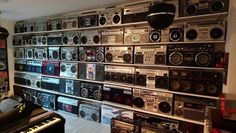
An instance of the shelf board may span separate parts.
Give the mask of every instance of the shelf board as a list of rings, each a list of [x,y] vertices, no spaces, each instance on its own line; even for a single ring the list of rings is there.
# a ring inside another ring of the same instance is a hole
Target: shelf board
[[[103,26],[87,27],[82,28],[66,29],[59,30],[47,31],[32,32],[18,33],[12,34],[15,35],[19,35],[36,34],[43,34],[57,32],[63,32],[74,31],[91,30],[98,29],[109,28],[122,27],[133,26],[146,25],[148,24],[147,21],[145,21],[143,22],[128,23],[124,24],[111,25]],[[202,15],[193,16],[183,17],[178,17],[174,19],[174,22],[185,21],[204,20],[202,19],[217,19],[225,17],[228,15],[228,12],[223,12],[221,13],[208,14]]]

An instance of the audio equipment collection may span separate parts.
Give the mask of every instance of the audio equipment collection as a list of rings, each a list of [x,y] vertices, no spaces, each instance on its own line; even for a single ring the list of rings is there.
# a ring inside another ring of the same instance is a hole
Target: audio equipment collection
[[[43,61],[42,64],[42,74],[47,75],[59,76],[60,74],[60,62],[54,61]]]
[[[14,67],[15,67],[15,71],[26,71],[27,69],[27,65],[26,60],[15,60]]]
[[[62,28],[65,29],[69,29],[78,28],[78,20],[76,16],[77,15],[67,15],[69,16],[64,16],[62,19]]]
[[[37,103],[42,106],[53,110],[57,110],[56,99],[57,99],[56,95],[50,93],[40,92],[38,93],[37,94]]]
[[[98,83],[82,82],[80,84],[80,96],[86,98],[97,100],[102,100],[102,91],[103,85]]]
[[[47,36],[41,35],[36,35],[38,36],[34,36],[32,39],[32,43],[35,45],[47,45],[48,39],[47,41]]]
[[[62,28],[62,18],[60,17],[55,16],[50,18],[49,19],[47,23],[47,29],[48,31],[55,30],[61,30]]]
[[[125,28],[124,33],[124,44],[139,43],[148,43],[149,41],[149,28],[147,27],[142,27],[138,26],[140,27],[133,27]]]
[[[36,19],[35,22],[35,29],[36,33],[38,31],[47,31],[47,22],[49,18],[38,18],[40,19]]]
[[[84,119],[96,122],[100,122],[101,115],[99,114],[101,114],[100,111],[100,106],[95,104],[87,103],[80,103],[79,108],[79,116]]]
[[[113,29],[105,30],[101,31],[102,37],[102,44],[123,44],[123,33],[124,35],[123,30],[123,28],[118,28],[120,29]]]
[[[78,51],[77,47],[61,47],[61,60],[71,61],[75,61],[78,60]]]
[[[60,87],[60,79],[56,78],[46,77],[42,77],[41,79],[41,83],[42,89],[52,90],[55,91],[59,91]]]
[[[78,67],[78,63],[73,63],[61,62],[60,65],[60,76],[64,77],[68,77],[77,78],[78,76],[78,69],[81,69],[79,68]]]
[[[15,48],[14,51],[14,57],[17,58],[25,58],[25,48]]]
[[[42,73],[42,69],[44,69],[43,66],[42,61],[32,61],[34,60],[30,61],[32,60],[27,60],[27,68],[26,66],[27,72],[38,73]]]
[[[77,45],[81,43],[80,37],[80,33],[78,32],[65,32],[62,37],[62,41],[63,45]]]
[[[88,12],[84,12],[80,14],[78,18],[79,24],[79,28],[85,27],[89,27],[98,26],[98,18],[97,11],[90,11]]]
[[[41,76],[36,74],[26,74],[26,85],[29,86],[30,86],[34,88],[39,88],[37,89],[41,88]]]
[[[33,26],[35,26],[35,22],[32,20],[26,20],[28,21],[24,21],[24,32],[33,32],[35,27]]]
[[[81,34],[81,44],[101,44],[101,38],[100,31],[98,30],[89,30],[85,31],[82,31]]]
[[[133,47],[131,46],[124,47],[124,46],[122,47],[105,47],[105,60],[106,62],[121,63],[131,63],[132,65],[133,61]]]
[[[66,79],[60,79],[60,87],[59,92],[68,94],[78,96],[80,96],[80,81],[76,80]]]
[[[84,63],[80,63],[79,66],[79,78],[82,79],[86,79],[100,81],[104,81],[104,65],[102,64],[94,64]]]
[[[52,33],[48,35],[47,41],[47,45],[62,45],[62,33]]]
[[[184,25],[182,24],[174,24],[163,30],[161,30],[161,41],[164,42],[179,42],[184,40]]]
[[[103,62],[105,57],[104,56],[104,47],[79,47],[79,61],[83,61],[94,62]]]
[[[78,112],[78,108],[79,100],[71,98],[60,96],[58,96],[57,100],[58,110],[60,110],[74,114],[76,114],[77,116]]]
[[[49,47],[48,50],[49,56],[49,60],[60,60],[60,47]]]
[[[121,24],[122,9],[121,9],[117,7],[108,7],[103,10],[99,12],[99,26],[108,25],[114,25]]]
[[[48,49],[46,48],[42,48],[38,47],[34,49],[34,58],[37,59],[44,59],[44,60],[48,59],[48,54],[47,53]]]

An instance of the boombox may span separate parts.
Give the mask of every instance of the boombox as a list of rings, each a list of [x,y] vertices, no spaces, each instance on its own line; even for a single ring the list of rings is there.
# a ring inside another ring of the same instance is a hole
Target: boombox
[[[42,73],[42,61],[27,61],[27,65],[26,69],[27,67],[27,72],[40,73]]]
[[[222,20],[215,20],[211,21],[207,20],[209,21],[200,21],[196,23],[197,22],[187,23],[185,26],[184,33],[185,31],[185,36],[184,41],[205,41],[218,40],[222,41],[225,40],[226,24],[226,22]]]
[[[23,36],[13,36],[13,46],[19,46],[23,45]]]
[[[31,35],[25,35],[23,36],[22,37],[22,45],[32,45],[33,43],[33,36]]]
[[[26,71],[27,69],[26,60],[15,60],[14,67],[15,67],[15,71]]]
[[[62,28],[62,18],[60,17],[52,17],[54,18],[49,18],[48,22],[47,23],[47,29],[48,31],[53,30],[61,30]]]
[[[23,89],[22,92],[25,100],[30,101],[36,104],[37,104],[37,93],[41,93],[37,91],[32,89],[24,88],[20,88]]]
[[[125,23],[129,23],[138,22],[145,21],[146,19],[147,14],[148,16],[149,6],[150,8],[150,3],[148,2],[145,2],[141,3],[134,4],[128,5],[126,5],[123,10],[122,22],[123,24]]]
[[[146,110],[159,113],[170,115],[172,115],[173,106],[172,105],[173,98],[173,94],[161,92],[150,90],[133,89],[133,106],[134,108],[138,108],[144,110]]]
[[[202,121],[203,122],[205,120],[207,112],[207,108],[216,108],[217,104],[217,100],[213,99],[200,98],[194,97],[185,96],[175,95],[174,108],[174,114],[175,116],[184,118],[198,121]]]
[[[111,132],[109,133],[140,133],[140,123],[139,123],[127,118],[123,119],[125,118],[112,118],[111,121]]]
[[[61,60],[71,61],[75,61],[78,60],[78,51],[77,47],[61,47]]]
[[[100,31],[98,30],[88,30],[86,31],[82,31],[81,34],[81,44],[100,44],[101,42],[101,38]]]
[[[15,73],[14,77],[14,81],[16,84],[25,85],[26,85],[26,79],[27,81],[26,74],[24,73]]]
[[[42,74],[47,75],[59,76],[60,74],[60,62],[52,61],[43,61],[42,64]]]
[[[124,46],[122,47],[105,47],[105,61],[107,62],[122,63],[133,63],[133,47],[131,46],[124,47]]]
[[[47,41],[47,45],[62,45],[62,33],[52,33],[48,35]]]
[[[40,19],[36,19],[35,24],[35,30],[33,30],[37,32],[38,31],[47,31],[47,23],[49,18],[38,18]]]
[[[91,11],[89,12],[85,12],[81,13],[81,14],[78,18],[79,24],[79,28],[86,27],[98,26],[98,18],[97,11]]]
[[[122,9],[115,7],[108,7],[103,10],[99,12],[99,26],[108,25],[112,25],[121,24]]]
[[[34,36],[32,39],[32,43],[35,45],[47,45],[47,36],[41,35],[42,36],[36,35],[38,36]]]
[[[174,24],[163,30],[161,30],[161,41],[164,42],[176,42],[183,41],[184,39],[184,25],[180,24]]]
[[[161,65],[165,65],[166,63],[166,54],[167,46],[163,45],[158,45],[156,46],[137,46],[135,47],[134,58],[134,63],[139,64],[148,64],[155,65],[153,64]]]
[[[35,27],[33,26],[35,26],[35,22],[32,20],[26,20],[28,21],[24,21],[24,32],[33,32]]]
[[[58,110],[60,110],[74,114],[76,114],[77,116],[78,112],[78,108],[79,100],[71,98],[60,96],[58,96],[57,101],[58,106]]]
[[[67,15],[69,16],[64,16],[62,19],[62,28],[65,29],[69,29],[78,28],[78,20],[76,15]]]
[[[136,75],[135,84],[137,85],[144,86],[152,88],[157,88],[168,89],[168,78],[169,80],[168,75],[169,75],[168,70],[154,69],[148,69],[136,68]]]
[[[25,49],[25,58],[28,59],[34,59],[34,48],[32,47],[28,47],[26,48]]]
[[[180,9],[182,9],[181,12],[181,16],[192,16],[197,15],[210,14],[214,13],[227,12],[229,7],[229,0],[196,0],[198,1],[190,0],[180,0]]]
[[[0,92],[9,90],[9,81],[8,72],[0,72]]]
[[[185,66],[189,66],[206,67],[215,67],[215,60],[214,58],[215,54],[214,49],[214,45],[208,44],[200,44],[188,45],[184,44],[186,45],[168,45],[167,48],[167,64],[169,65],[180,66],[178,65]]]
[[[59,92],[68,94],[73,95],[80,96],[80,81],[76,80],[66,79],[60,79],[60,87]]]
[[[102,84],[87,82],[81,82],[80,87],[81,91],[80,89],[80,93],[81,97],[93,99],[98,100],[102,100],[102,89],[103,85]]]
[[[132,106],[133,104],[132,92],[132,88],[119,86],[108,85],[104,85],[102,97],[103,97],[103,101],[104,100],[116,103]]]
[[[79,106],[79,116],[86,120],[88,120],[96,122],[100,122],[100,117],[101,119],[100,114],[101,114],[100,111],[100,106],[96,104],[88,103],[81,103]]]
[[[104,47],[79,47],[79,61],[83,61],[96,62],[103,62],[105,57],[104,56]]]
[[[103,30],[101,34],[102,34],[102,44],[123,44],[123,28],[119,28],[121,29],[115,29]]]
[[[41,76],[37,74],[26,74],[26,85],[29,86],[34,87],[32,88],[37,88],[37,89],[41,88]]]
[[[37,103],[41,106],[54,110],[57,110],[56,103],[56,99],[57,99],[55,94],[47,93],[43,92],[39,92],[38,94],[37,92]]]
[[[24,22],[23,21],[19,21],[18,23],[17,21],[14,27],[15,34],[16,33],[23,33],[24,31]]]
[[[104,65],[102,64],[90,64],[80,63],[79,66],[79,78],[82,79],[86,79],[100,81],[104,81]]]
[[[63,45],[77,45],[81,43],[80,37],[80,33],[76,32],[65,32],[62,37],[62,41]]]
[[[222,92],[223,83],[222,85],[223,78],[223,74],[222,72],[198,70],[188,70],[178,69],[174,70],[174,69],[169,71],[169,89],[173,91],[184,92],[189,93],[193,93],[202,95],[215,96],[219,96]]]
[[[42,89],[52,90],[55,91],[59,91],[60,87],[60,79],[56,78],[46,77],[42,77],[41,83]]]
[[[131,27],[129,28],[125,28],[124,35],[124,44],[139,43],[148,43],[149,41],[149,28],[147,27]]]
[[[60,65],[60,76],[64,77],[77,78],[78,76],[78,69],[81,69],[79,68],[78,67],[78,63],[73,63],[61,62]]]
[[[47,48],[38,48],[40,47],[34,49],[34,55],[35,59],[44,59],[44,60],[48,59]]]
[[[49,56],[49,60],[60,60],[60,47],[49,47],[48,50]]]
[[[17,58],[25,58],[25,48],[14,48],[14,57]]]
[[[135,74],[135,68],[133,67],[118,66],[114,66],[106,65],[105,68],[105,79],[106,81],[119,82],[123,83],[134,84]]]
[[[8,67],[7,60],[0,60],[0,71],[7,71],[8,69]]]

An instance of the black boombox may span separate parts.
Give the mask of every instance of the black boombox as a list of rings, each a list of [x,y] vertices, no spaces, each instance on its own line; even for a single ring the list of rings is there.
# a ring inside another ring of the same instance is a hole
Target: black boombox
[[[219,96],[222,92],[223,82],[222,84],[223,78],[223,74],[222,72],[201,70],[195,70],[175,69],[171,69],[169,72],[169,89],[173,91],[183,92],[190,93],[198,94],[202,95],[215,96]]]
[[[48,49],[46,48],[35,48],[34,51],[34,55],[35,59],[41,59],[44,60],[42,59],[47,60],[48,58],[48,51],[47,53]]]
[[[66,15],[68,16],[64,16],[62,19],[62,28],[65,29],[69,29],[78,28],[78,20],[76,15]]]
[[[127,118],[123,119],[125,118],[117,118],[113,117],[111,120],[111,132],[109,133],[140,133],[140,123]]]
[[[59,76],[60,74],[60,62],[54,61],[43,61],[42,64],[42,74],[47,75]]]
[[[206,115],[208,112],[207,110],[210,108],[216,108],[218,103],[217,104],[217,100],[211,99],[201,98],[185,96],[175,95],[174,100],[175,98],[174,105],[174,114],[175,116],[184,118],[198,121],[202,121],[202,122],[206,119]]]
[[[15,67],[15,71],[26,71],[27,69],[26,60],[15,60],[14,67]]]
[[[24,100],[30,101],[36,104],[37,104],[37,95],[38,91],[32,89],[24,88],[20,88],[24,90],[22,90]]]
[[[58,109],[59,110],[60,110],[74,114],[76,114],[77,116],[78,112],[78,108],[79,100],[71,98],[60,96],[58,96],[57,101],[58,107],[57,105]]]
[[[60,60],[60,47],[49,47],[48,50],[49,57],[48,55],[49,59],[50,60]]]
[[[42,77],[41,82],[42,89],[52,90],[55,91],[59,91],[60,87],[60,79],[56,78],[46,77]]]
[[[17,58],[25,58],[25,48],[14,48],[14,57]]]
[[[80,92],[80,96],[82,97],[98,100],[102,100],[102,89],[103,85],[102,84],[87,82],[81,82],[80,85],[80,90],[81,88]]]
[[[123,32],[123,28],[117,28],[113,29],[109,29],[103,30],[101,31],[102,37],[102,44],[123,44],[124,37],[123,34],[124,34]]]
[[[104,47],[79,47],[79,61],[83,61],[96,62],[103,62],[105,57],[104,56]]]
[[[146,16],[148,15],[149,8],[151,3],[147,2],[145,2],[141,3],[133,4],[129,5],[125,5],[125,6],[123,10],[122,23],[125,24],[123,23],[128,23],[139,22],[144,21],[146,20]]]
[[[2,91],[8,91],[9,89],[9,79],[8,72],[4,71],[0,71],[0,91],[4,92]]]
[[[181,8],[180,12],[181,16],[192,16],[197,15],[210,14],[214,13],[227,12],[229,7],[229,0],[196,0],[198,1],[190,0],[180,0],[180,10]]]
[[[28,59],[27,64],[27,68],[26,66],[27,72],[39,73],[42,73],[42,61],[29,61]]]
[[[54,94],[42,92],[38,92],[37,95],[37,104],[44,107],[54,110],[57,110],[57,106],[56,102],[57,96]]]
[[[28,21],[24,21],[24,32],[33,32],[35,27],[33,26],[35,26],[35,22],[32,20],[26,20]]]
[[[132,46],[126,47],[122,46],[124,47],[105,47],[105,60],[106,62],[121,63],[133,63],[133,48]]]
[[[124,29],[124,44],[140,43],[148,43],[149,41],[149,27],[145,26],[138,26],[136,27],[128,27]]]
[[[101,35],[99,30],[89,30],[85,31],[82,31],[81,34],[81,44],[85,44],[83,45],[88,44],[101,44]]]
[[[103,101],[104,100],[116,103],[132,106],[133,104],[132,92],[132,88],[125,87],[119,86],[108,85],[104,85],[102,97],[103,97]]]
[[[51,19],[50,17],[47,23],[47,29],[48,31],[53,30],[61,30],[62,28],[62,18],[60,17],[52,17]]]
[[[80,81],[76,80],[66,79],[60,79],[60,89],[58,90],[59,92],[68,94],[73,95],[80,96]]]
[[[26,78],[27,80],[26,75],[25,73],[15,73],[14,77],[14,81],[16,84],[25,85],[26,85]]]
[[[38,35],[33,37],[32,38],[32,44],[35,45],[47,45],[48,40],[47,42],[47,36],[43,35]]]
[[[32,47],[28,47],[26,48],[25,49],[25,58],[28,59],[34,59],[34,48]]]
[[[161,45],[157,45],[159,46],[136,46],[135,48],[134,63],[139,64],[150,64],[165,65],[166,63],[166,54],[167,46]]]
[[[16,23],[14,27],[15,34],[16,33],[23,33],[24,31],[24,22],[23,21],[20,21],[16,22]]]
[[[52,33],[48,35],[47,41],[47,45],[62,45],[62,33]]]
[[[29,86],[34,87],[32,88],[37,88],[37,89],[41,88],[41,75],[35,74],[26,74],[26,85]]]
[[[62,37],[62,41],[63,45],[77,45],[81,43],[80,33],[78,32],[65,32]]]
[[[132,84],[134,84],[135,80],[135,68],[133,67],[120,66],[116,66],[106,65],[105,68],[105,79],[106,81],[117,82]]]
[[[40,31],[47,31],[47,23],[49,18],[45,17],[46,18],[39,18],[35,20],[35,32]]]
[[[122,9],[118,7],[109,7],[105,8],[106,9],[100,11],[99,14],[99,26],[108,25],[114,25],[121,24],[122,20],[121,19],[122,13]]]
[[[7,71],[8,69],[8,65],[7,60],[0,60],[0,71]]]
[[[135,84],[137,85],[144,86],[152,88],[157,88],[168,89],[168,78],[169,80],[168,76],[169,78],[168,74],[169,76],[168,70],[154,69],[150,69],[136,68],[135,80]]]
[[[78,48],[76,47],[61,47],[61,60],[74,61],[78,60]]]
[[[167,28],[163,30],[161,30],[161,41],[164,42],[177,42],[184,41],[184,25],[182,24],[174,24],[172,25]]]
[[[100,81],[104,81],[104,65],[102,64],[94,64],[80,63],[79,66],[79,78],[82,79],[86,79]]]
[[[98,26],[98,18],[97,11],[88,11],[90,12],[85,12],[81,13],[81,14],[78,18],[79,24],[79,28],[86,27]]]
[[[85,103],[81,103],[79,106],[79,116],[86,120],[89,120],[95,122],[100,122],[101,116],[100,105],[89,103],[83,102]]]
[[[60,65],[60,76],[65,77],[77,78],[78,76],[78,71],[79,67],[78,69],[78,63],[73,63],[61,62]]]
[[[173,94],[161,92],[151,90],[133,89],[133,106],[134,108],[138,108],[144,110],[160,113],[170,115],[172,115],[173,105],[172,107],[173,98]]]

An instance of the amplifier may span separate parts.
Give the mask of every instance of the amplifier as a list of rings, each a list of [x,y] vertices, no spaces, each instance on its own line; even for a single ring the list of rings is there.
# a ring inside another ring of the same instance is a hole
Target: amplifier
[[[103,62],[105,57],[104,56],[104,47],[79,47],[79,61],[95,62]]]
[[[57,105],[58,109],[59,110],[60,110],[74,114],[76,114],[77,116],[78,112],[78,108],[79,100],[71,98],[60,96],[58,96],[57,101],[58,107]]]
[[[94,64],[80,63],[79,66],[79,78],[82,79],[86,79],[99,81],[103,81],[104,79],[104,65],[102,64]]]
[[[46,77],[42,77],[41,83],[42,89],[52,90],[55,91],[59,91],[60,87],[60,79],[56,78]]]
[[[122,10],[121,8],[117,7],[108,7],[100,11],[99,12],[99,26],[110,25],[114,25],[121,24]]]
[[[78,76],[78,63],[73,63],[61,62],[60,65],[60,76],[65,77],[77,78]]]
[[[54,61],[43,61],[42,64],[42,74],[47,75],[59,76],[60,74],[60,62]]]
[[[34,20],[26,20],[28,21],[24,21],[24,32],[34,32],[35,24]]]
[[[25,78],[26,76],[26,85],[28,86],[32,86],[30,87],[35,88],[40,89],[41,87],[41,75],[35,74],[26,74]]]
[[[47,23],[49,18],[45,17],[46,18],[39,18],[35,20],[35,29],[36,33],[38,31],[47,31]]]
[[[9,91],[10,87],[9,86],[9,79],[8,72],[1,72],[0,70],[0,92],[7,91]],[[20,77],[17,82],[21,82],[22,79]],[[15,77],[14,78],[15,80]]]
[[[26,79],[27,81],[26,74],[24,73],[15,73],[14,78],[14,82],[17,83],[15,84],[26,85]],[[4,80],[2,77],[2,82]],[[1,73],[2,73],[2,72],[1,71]],[[5,84],[5,83],[4,82],[4,84]],[[3,86],[3,85],[2,84],[2,86]]]
[[[66,79],[60,79],[60,87],[59,92],[68,94],[73,95],[80,96],[80,81],[76,80]]]
[[[55,30],[61,30],[62,28],[62,18],[61,17],[57,17],[56,16],[49,18],[49,19],[47,23],[47,29],[48,31]]]
[[[47,45],[62,45],[62,33],[50,33],[48,36],[47,41]]]
[[[119,86],[108,85],[104,85],[102,97],[103,97],[103,101],[104,100],[116,103],[132,106],[133,104],[132,92],[132,88],[125,87]]]
[[[62,28],[65,29],[69,29],[78,28],[78,20],[76,15],[65,15],[67,16],[63,16],[62,21]]]
[[[124,33],[124,44],[140,43],[148,43],[149,41],[149,28],[147,27],[142,27],[138,26],[140,27],[133,27],[125,28]]]
[[[82,31],[81,34],[81,44],[85,44],[83,45],[88,44],[101,44],[101,35],[99,30],[85,30],[87,31]]]
[[[27,72],[39,73],[42,73],[42,61],[29,61],[28,59],[27,64],[27,68],[26,66]]]
[[[79,116],[84,119],[87,120],[93,121],[96,122],[100,122],[101,117],[100,114],[101,114],[100,111],[100,105],[96,104],[88,103],[81,103],[79,106]]]
[[[102,89],[103,85],[101,84],[95,83],[85,82],[81,82],[80,87],[81,91],[80,89],[80,93],[81,97],[92,99],[98,100],[102,100]]]
[[[81,13],[79,17],[78,18],[79,24],[79,28],[85,27],[89,27],[98,26],[98,16],[97,11],[88,11],[90,12],[85,12]]]
[[[20,21],[16,22],[16,23],[14,27],[14,32],[17,33],[23,33],[24,31],[24,22],[23,21]]]
[[[60,60],[60,47],[49,47],[48,50],[49,57],[48,55],[49,59],[50,60]]]
[[[63,45],[77,45],[81,43],[80,34],[79,32],[65,32],[62,36],[62,41]]]
[[[15,60],[14,67],[15,67],[15,71],[26,71],[27,69],[26,60]]]
[[[40,92],[41,93],[37,93],[37,101],[38,105],[40,105],[47,108],[54,110],[57,110],[57,106],[56,101],[57,103],[56,98],[57,100],[56,96],[57,97],[55,94]]]
[[[118,28],[120,29],[108,29],[101,31],[102,37],[102,44],[123,44],[123,38],[124,40],[123,33],[124,35],[123,30],[123,28]]]
[[[74,61],[78,60],[78,51],[77,47],[61,47],[61,60]]]

